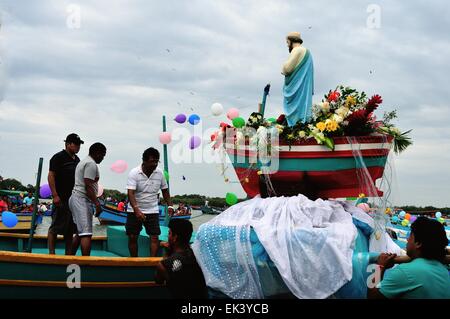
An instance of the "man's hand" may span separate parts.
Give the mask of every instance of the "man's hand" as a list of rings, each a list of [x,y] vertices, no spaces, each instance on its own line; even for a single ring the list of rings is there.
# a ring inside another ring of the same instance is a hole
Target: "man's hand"
[[[96,205],[96,209],[95,216],[96,217],[98,218],[100,215],[102,211],[102,209],[100,203],[97,201],[95,205]]]
[[[145,221],[145,214],[143,213],[139,210],[140,211],[136,211],[135,214],[138,220]]]
[[[53,197],[53,204],[57,206],[61,206],[62,205],[60,197],[57,195]]]
[[[390,253],[381,253],[378,258],[377,263],[378,265],[382,266],[386,269],[392,268],[394,265],[394,258],[398,257],[397,256],[396,254]]]

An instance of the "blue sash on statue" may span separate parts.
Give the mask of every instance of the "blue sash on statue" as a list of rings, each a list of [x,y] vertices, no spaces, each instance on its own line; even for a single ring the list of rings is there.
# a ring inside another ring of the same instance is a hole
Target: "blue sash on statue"
[[[285,83],[283,88],[284,102],[284,110],[289,126],[295,125],[300,120],[305,123],[311,116],[312,96],[314,94],[313,69],[313,61],[309,50],[307,50],[303,59],[299,65],[295,69],[293,73],[285,77]]]

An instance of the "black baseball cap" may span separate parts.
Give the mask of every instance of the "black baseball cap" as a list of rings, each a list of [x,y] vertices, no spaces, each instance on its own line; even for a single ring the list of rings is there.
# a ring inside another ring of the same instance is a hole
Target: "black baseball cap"
[[[68,143],[72,143],[77,145],[84,144],[84,142],[77,134],[73,133],[70,133],[66,138],[65,142]]]

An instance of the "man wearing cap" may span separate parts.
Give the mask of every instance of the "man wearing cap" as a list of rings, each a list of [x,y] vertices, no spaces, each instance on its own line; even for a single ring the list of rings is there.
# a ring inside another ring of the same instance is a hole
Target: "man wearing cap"
[[[302,46],[303,41],[299,32],[292,32],[288,34],[286,39],[290,54],[288,60],[283,64],[282,73],[285,77],[285,81],[283,89],[284,101],[284,108],[287,121],[289,126],[294,126],[298,121],[305,122],[311,117],[312,97],[314,93],[313,70],[313,62],[311,54],[309,50]]]
[[[52,222],[48,232],[48,242],[49,254],[55,254],[55,246],[57,235],[60,234],[64,236],[65,242],[65,255],[72,255],[72,239],[74,231],[74,225],[72,215],[68,203],[75,181],[75,169],[80,160],[76,154],[80,151],[80,145],[84,143],[77,134],[73,133],[67,136],[65,140],[65,149],[57,153],[51,158],[50,163],[48,177],[48,183],[52,193],[54,210],[52,216]]]

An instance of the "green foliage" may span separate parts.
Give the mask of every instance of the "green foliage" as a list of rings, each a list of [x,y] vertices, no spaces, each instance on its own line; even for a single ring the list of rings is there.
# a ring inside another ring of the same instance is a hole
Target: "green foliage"
[[[35,189],[34,185],[28,184],[27,186],[21,185],[23,184],[19,181],[15,179],[8,178],[6,179],[2,179],[0,182],[0,189],[9,190],[23,191],[25,192],[29,191],[33,193]]]

